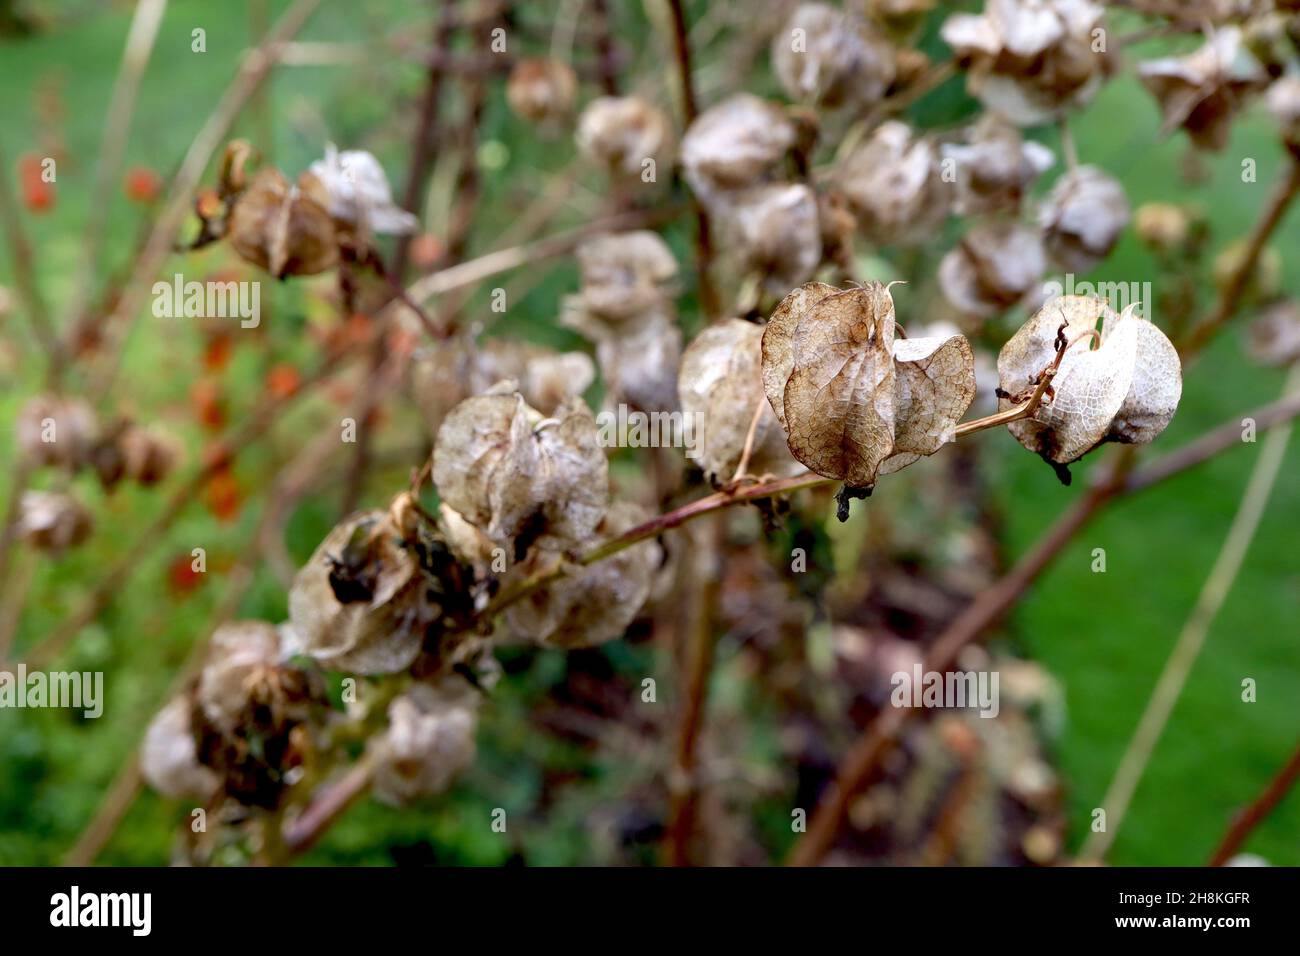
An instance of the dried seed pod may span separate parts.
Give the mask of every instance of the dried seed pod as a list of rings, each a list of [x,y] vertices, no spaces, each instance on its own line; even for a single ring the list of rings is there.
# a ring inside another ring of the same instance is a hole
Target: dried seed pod
[[[195,701],[205,720],[223,733],[232,734],[236,732],[260,681],[274,680],[273,673],[281,662],[280,641],[275,626],[262,621],[248,620],[222,624],[212,635],[205,664],[200,674],[195,694]]]
[[[560,60],[533,58],[520,60],[513,68],[507,81],[506,94],[508,105],[520,118],[537,123],[553,123],[568,115],[573,107],[577,89],[577,78],[572,68]]]
[[[1057,118],[1068,109],[1088,104],[1110,67],[1096,33],[1105,8],[1087,0],[986,0],[983,14],[952,14],[943,25],[940,33],[967,71],[967,89],[989,109],[1020,126],[1038,125]]]
[[[877,128],[868,141],[849,155],[835,175],[836,183],[848,200],[863,235],[874,245],[908,244],[930,237],[947,215],[950,193],[942,180],[936,149],[927,139],[916,137],[904,122],[890,120]]]
[[[1046,257],[1041,237],[1036,231],[1015,223],[994,222],[974,227],[941,261],[938,276],[941,289],[950,303],[967,314],[983,317],[992,316],[1019,302],[1037,285],[1047,266]]]
[[[700,114],[686,131],[681,144],[681,160],[685,178],[700,199],[709,204],[719,202],[727,191],[742,189],[762,182],[779,166],[796,141],[797,133],[795,125],[780,107],[748,93],[740,93],[721,102]]]
[[[328,209],[332,201],[329,193],[314,175],[305,172],[293,186],[273,167],[258,171],[248,188],[237,197],[229,215],[227,238],[239,257],[278,278],[290,275],[314,275],[336,265],[338,253],[334,224]]]
[[[580,302],[583,309],[599,320],[615,324],[628,319],[639,317],[668,301],[671,293],[669,285],[677,275],[678,267],[670,249],[658,234],[644,230],[602,236],[584,242],[577,250],[582,286]]]
[[[1186,209],[1176,204],[1152,202],[1139,206],[1134,215],[1134,230],[1144,244],[1160,252],[1168,254],[1183,248],[1191,234],[1192,218]]]
[[[1051,150],[1039,143],[1024,140],[1016,127],[994,113],[985,113],[970,130],[967,144],[943,144],[942,149],[945,164],[951,160],[957,190],[953,210],[960,215],[973,215],[1018,210],[1023,197],[1038,177],[1055,162]]]
[[[600,521],[608,500],[608,467],[591,412],[580,399],[567,400],[548,419],[526,404],[512,382],[503,382],[483,395],[463,401],[446,418],[438,434],[433,457],[433,479],[443,500],[500,545],[512,547],[517,561],[535,544],[547,548],[563,548],[586,538]]]
[[[164,479],[171,471],[179,457],[179,449],[175,440],[168,436],[140,426],[130,426],[123,431],[118,442],[124,462],[125,475],[141,485],[150,486]]]
[[[490,339],[478,344],[468,337],[459,336],[431,348],[418,350],[412,361],[412,387],[418,407],[431,433],[435,434],[449,410],[463,400],[485,391],[497,382],[507,379],[516,380],[526,401],[544,414],[550,414],[566,398],[583,394],[595,379],[595,366],[590,356],[582,352],[557,353],[541,346],[502,339]]]
[[[849,490],[869,492],[879,473],[895,471],[935,451],[951,438],[956,424],[975,395],[973,355],[968,342],[959,335],[895,342],[895,317],[892,297],[887,286],[874,282],[842,292],[815,282],[791,293],[777,308],[764,334],[762,379],[769,402],[789,434],[788,445],[793,455],[814,472],[844,481]]]
[[[662,559],[661,547],[652,540],[645,540],[587,566],[571,568],[571,573],[517,601],[506,610],[506,623],[514,633],[546,645],[565,648],[589,647],[620,637],[636,617],[649,595],[655,572]],[[602,543],[648,520],[650,516],[642,507],[626,502],[618,502],[611,505],[595,534],[595,544]],[[511,574],[527,576],[535,570],[531,562],[516,567]]]
[[[1300,359],[1300,306],[1294,299],[1284,299],[1269,306],[1249,327],[1248,352],[1254,360],[1268,366],[1286,366]]]
[[[635,328],[614,333],[600,327],[577,327],[596,343],[597,360],[606,388],[606,406],[620,402],[647,413],[675,411],[677,407],[677,372],[682,350],[682,332],[667,312],[656,309],[646,314]]]
[[[370,510],[350,516],[332,530],[298,574],[289,595],[289,610],[295,649],[314,658],[327,668],[365,674],[403,671],[444,625],[455,627],[473,610],[469,589],[473,574],[457,562],[446,545],[432,528],[400,526],[392,510]]]
[[[140,765],[142,774],[150,786],[165,797],[176,799],[189,797],[205,801],[215,792],[220,783],[215,773],[198,761],[195,727],[192,720],[192,700],[187,694],[172,699],[158,712],[150,723],[141,746]]]
[[[90,449],[98,439],[99,423],[89,405],[77,399],[66,399],[51,395],[38,395],[29,400],[20,411],[15,427],[19,448],[27,459],[35,466],[51,466],[74,470],[82,466]]]
[[[1148,444],[1165,428],[1175,412],[1181,393],[1181,368],[1176,349],[1155,325],[1137,316],[1133,305],[1117,316],[1102,299],[1085,296],[1066,296],[1054,299],[1038,311],[1004,346],[998,358],[999,375],[1005,409],[1033,389],[1041,372],[1054,361],[1059,334],[1070,344],[1052,381],[1053,399],[1040,405],[1031,418],[1011,423],[1008,427],[1022,445],[1057,466],[1070,464],[1104,441]],[[1094,334],[1099,334],[1100,341],[1092,348]]]
[[[1221,150],[1227,145],[1232,120],[1248,94],[1262,87],[1267,78],[1258,65],[1243,49],[1241,30],[1234,26],[1215,30],[1200,49],[1185,57],[1170,57],[1138,64],[1139,78],[1159,103],[1164,118],[1163,133],[1167,134],[1180,127],[1185,129],[1193,143],[1202,149]]]
[[[761,402],[761,416],[755,433],[748,471],[755,475],[771,474],[780,477],[797,473],[802,468],[787,449],[783,428],[765,399],[762,376],[762,327],[739,319],[733,319],[705,328],[683,353],[678,385],[682,412],[696,421],[695,445],[686,452],[715,483],[728,481],[738,468],[753,415]]]
[[[722,226],[731,254],[740,260],[741,272],[761,275],[764,288],[771,293],[780,294],[809,279],[818,267],[822,257],[822,242],[816,194],[805,184],[771,184],[755,187],[736,194],[722,219]]]
[[[84,542],[93,531],[93,520],[89,510],[69,494],[43,491],[27,491],[22,494],[17,524],[17,535],[36,549],[57,555]]]
[[[469,522],[458,512],[444,502],[439,505],[438,522],[439,529],[452,552],[460,562],[475,569],[476,577],[484,578],[493,565],[494,559],[501,550],[481,531]]]
[[[1085,274],[1109,255],[1130,219],[1130,208],[1122,186],[1117,180],[1094,166],[1081,166],[1066,173],[1057,181],[1040,212],[1039,217],[1047,250],[1055,262],[1068,271]]]
[[[804,3],[797,8],[773,39],[772,50],[773,67],[785,91],[792,99],[812,105],[834,108],[846,105],[857,107],[869,106],[880,100],[895,79],[896,69],[893,48],[871,23],[854,14],[820,3]]]
[[[389,726],[370,746],[374,762],[374,790],[379,799],[389,804],[402,805],[420,797],[436,794],[446,789],[456,775],[473,762],[479,693],[459,674],[440,678],[435,684],[417,683],[390,703],[388,710]]]
[[[258,620],[225,624],[215,631],[194,694],[191,720],[197,731],[197,755],[201,763],[215,770],[227,795],[243,804],[270,809],[277,807],[294,771],[303,764],[310,741],[304,727],[318,718],[324,706],[324,688],[317,676],[283,663],[285,656],[276,627]]]
[[[1292,73],[1279,78],[1269,87],[1266,97],[1267,108],[1279,126],[1283,138],[1293,151],[1300,152],[1300,74]]]
[[[592,101],[579,117],[576,135],[577,145],[583,154],[608,168],[612,173],[635,177],[643,175],[647,159],[656,164],[663,162],[669,150],[671,124],[665,113],[654,105],[637,96],[617,97],[605,96]]]
[[[308,172],[324,189],[325,195],[310,193],[316,201],[325,207],[334,220],[365,236],[376,234],[408,235],[419,229],[419,221],[413,214],[397,206],[392,199],[391,188],[383,169],[373,154],[363,150],[340,151],[331,143],[326,146],[326,157],[312,163]],[[300,186],[306,193],[309,188],[300,177]]]

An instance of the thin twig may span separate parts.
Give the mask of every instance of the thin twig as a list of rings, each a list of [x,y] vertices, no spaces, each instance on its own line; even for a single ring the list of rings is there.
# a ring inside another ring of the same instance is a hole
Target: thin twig
[[[1262,823],[1287,794],[1300,776],[1300,747],[1297,747],[1277,775],[1266,788],[1231,824],[1211,858],[1208,866],[1222,866],[1232,858],[1257,826]]]
[[[110,350],[106,363],[90,391],[96,401],[108,393],[117,375],[125,345],[139,318],[139,314],[156,272],[172,253],[177,233],[184,221],[194,192],[211,157],[230,130],[241,111],[267,78],[277,59],[279,45],[297,33],[306,23],[321,0],[295,0],[292,6],[282,15],[262,45],[247,55],[231,84],[191,144],[172,182],[163,208],[112,313],[103,321],[103,332]]]
[[[12,257],[14,280],[20,302],[39,344],[46,354],[48,365],[47,377],[51,387],[57,387],[63,366],[62,350],[52,323],[47,305],[37,282],[33,252],[22,225],[18,205],[10,188],[10,163],[0,145],[0,224]]]
[[[1124,820],[1132,798],[1203,647],[1211,627],[1239,573],[1279,473],[1293,428],[1289,421],[1269,433],[1257,459],[1232,524],[1193,609],[1177,639],[1100,805],[1106,812],[1106,829],[1091,832],[1079,855],[1086,861],[1100,861],[1106,856]],[[1290,373],[1284,392],[1289,395],[1300,393],[1300,365]]]

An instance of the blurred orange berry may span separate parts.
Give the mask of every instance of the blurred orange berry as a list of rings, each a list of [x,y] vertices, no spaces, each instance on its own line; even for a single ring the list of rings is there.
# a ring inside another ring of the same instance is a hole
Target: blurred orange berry
[[[211,430],[218,430],[224,426],[226,419],[225,404],[221,396],[219,383],[212,378],[202,378],[195,383],[191,389],[191,404],[197,418],[202,425]]]
[[[301,377],[297,369],[289,363],[279,363],[272,368],[267,375],[266,386],[269,393],[276,399],[286,399],[297,391],[301,383]]]
[[[242,495],[238,483],[229,469],[219,471],[208,480],[204,493],[204,502],[210,513],[220,521],[230,521],[238,515],[242,504]]]
[[[161,178],[150,167],[136,166],[127,171],[124,184],[127,197],[134,202],[145,203],[151,202],[157,198],[161,190],[162,185]]]

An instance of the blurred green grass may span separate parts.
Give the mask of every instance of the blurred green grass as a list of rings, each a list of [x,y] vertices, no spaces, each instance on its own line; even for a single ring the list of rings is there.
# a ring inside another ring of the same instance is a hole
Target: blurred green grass
[[[1032,590],[1006,627],[1007,639],[1050,669],[1065,687],[1070,719],[1054,750],[1068,784],[1072,845],[1079,843],[1222,540],[1259,446],[1247,445],[1112,510],[1083,532]],[[1299,451],[1293,446],[1257,539],[1145,776],[1110,858],[1119,864],[1178,865],[1203,862],[1232,813],[1260,790],[1300,737],[1300,661],[1295,533],[1300,524]],[[221,596],[219,580],[177,600],[165,590],[166,563],[201,542],[215,565],[234,558],[256,520],[251,508],[227,525],[194,507],[144,561],[102,619],[80,635],[66,667],[106,670],[111,707],[99,722],[51,711],[0,714],[0,863],[55,863],[87,821]],[[579,804],[540,805],[541,768],[570,768],[599,793],[616,793],[628,766],[590,767],[563,743],[541,753],[527,720],[530,702],[565,673],[564,654],[538,653],[524,676],[503,681],[480,737],[482,760],[447,798],[419,811],[397,813],[367,801],[350,813],[306,860],[318,863],[387,863],[436,850],[437,861],[497,865],[523,845],[534,862],[571,863],[587,860],[587,821]],[[121,197],[90,194],[103,120],[129,19],[129,4],[61,23],[54,32],[0,45],[0,137],[10,158],[37,149],[37,85],[53,81],[64,105],[67,161],[60,166],[56,209],[26,222],[39,254],[41,286],[57,315],[78,277],[82,225],[91,202],[111,201],[109,259],[117,269],[129,260],[140,214]],[[1132,200],[1199,201],[1214,227],[1216,246],[1246,231],[1263,203],[1281,157],[1266,118],[1244,119],[1206,184],[1189,187],[1176,175],[1184,140],[1155,141],[1156,107],[1130,78],[1112,83],[1072,125],[1081,157],[1120,176]],[[420,69],[385,62],[350,71],[298,67],[278,72],[268,93],[275,126],[274,160],[293,172],[320,154],[322,138],[373,149],[391,170],[403,170]],[[248,34],[242,6],[172,0],[141,93],[126,159],[170,172],[232,74]],[[107,499],[83,477],[75,485],[103,519],[91,546],[37,568],[18,646],[30,646],[77,607],[124,541],[158,508],[158,494],[123,488]],[[1180,413],[1150,454],[1156,455],[1278,394],[1282,375],[1249,365],[1231,328],[1189,372]],[[999,486],[1010,554],[1020,554],[1077,494],[1087,471],[1068,490],[1003,432],[980,436]],[[128,349],[119,398],[185,429],[188,378],[157,370],[196,367],[201,342],[194,328],[155,329],[143,320]],[[509,212],[568,155],[568,144],[533,141],[503,110],[498,87],[490,100],[484,135],[510,147],[506,169],[487,177],[485,209]],[[259,399],[264,354],[305,357],[301,291],[278,288],[264,351],[239,355],[227,375],[235,420]],[[102,857],[104,863],[149,864],[166,860],[179,809],[145,792]],[[302,39],[346,41],[421,19],[419,5],[386,0],[322,5]],[[574,285],[572,267],[563,264],[511,308],[507,330],[563,344],[572,340],[552,327],[559,295]],[[1300,865],[1300,803],[1293,796],[1255,834],[1246,848],[1280,864]],[[290,552],[299,561],[309,554],[336,514],[333,488],[301,507],[290,524]],[[1129,236],[1093,279],[1141,282],[1155,274],[1148,254]],[[6,362],[0,410],[6,433],[22,401],[40,387],[33,363]],[[251,482],[270,472],[296,445],[293,427],[240,460],[240,473]],[[284,593],[269,574],[258,581],[240,613],[277,620],[284,616]],[[1277,237],[1286,285],[1294,294],[1300,222],[1294,213]],[[464,821],[488,818],[496,805],[524,817],[508,845]],[[640,644],[607,651],[625,675],[651,672],[651,651]],[[7,341],[28,338],[21,316],[11,315],[2,328]],[[1240,702],[1240,680],[1249,675],[1259,683],[1258,703]],[[1,485],[12,475],[13,442],[0,443]],[[1240,181],[1240,159],[1258,159],[1258,183]],[[190,52],[190,30],[207,29],[207,53]],[[488,243],[509,222],[484,222],[475,234]],[[1107,549],[1107,573],[1091,573],[1092,548]],[[749,746],[775,753],[759,725]],[[0,284],[13,285],[8,257],[0,261]],[[236,132],[252,136],[255,124],[245,117]],[[684,254],[685,237],[676,231],[669,239]],[[376,480],[403,480],[404,466]],[[208,268],[197,256],[185,268]]]

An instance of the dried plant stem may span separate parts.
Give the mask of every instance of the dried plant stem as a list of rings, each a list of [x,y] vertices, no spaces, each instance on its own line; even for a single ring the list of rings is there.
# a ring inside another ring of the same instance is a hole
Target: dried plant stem
[[[290,854],[295,855],[307,851],[331,827],[344,812],[368,792],[373,782],[374,766],[368,755],[364,755],[343,774],[343,775],[321,790],[317,797],[293,820],[285,826],[283,836],[285,845]]]
[[[698,567],[702,563],[720,560],[725,542],[725,524],[715,515],[712,528],[705,530],[713,546],[690,550],[694,573],[683,578],[684,583],[691,588],[685,619],[686,642],[682,705],[677,734],[674,763],[668,776],[669,805],[665,844],[667,860],[671,866],[685,866],[691,863],[691,842],[696,830],[697,807],[699,794],[697,776],[699,736],[703,726],[708,687],[714,661],[713,609],[716,605],[721,577],[716,568]]]
[[[766,396],[760,396],[757,402],[748,427],[742,453],[732,480],[733,484],[738,482],[746,475],[752,454],[757,430],[767,403]]]
[[[11,254],[15,285],[22,308],[31,326],[37,342],[46,354],[48,365],[47,379],[52,387],[57,387],[63,368],[63,354],[44,298],[37,283],[33,252],[22,225],[18,205],[10,189],[9,172],[12,166],[0,145],[0,226]]]
[[[592,0],[595,28],[595,38],[599,76],[602,89],[606,96],[619,96],[618,67],[618,58],[614,45],[610,14],[607,0]]]
[[[472,285],[498,274],[523,266],[567,254],[588,238],[606,232],[617,232],[630,229],[651,227],[672,219],[681,212],[681,206],[672,205],[651,210],[623,212],[537,240],[495,251],[433,273],[413,283],[407,290],[411,299],[422,303],[433,297]]]
[[[1130,471],[1136,447],[1124,445],[1115,457],[1115,464],[1084,497],[1075,501],[1015,566],[956,619],[927,656],[929,670],[947,665],[954,653],[995,624],[1082,527],[1112,498],[1139,490],[1200,463],[1229,446],[1218,442],[1230,426],[1226,424],[1211,434],[1147,468]],[[910,708],[892,708],[882,712],[864,731],[841,763],[834,782],[820,800],[808,830],[788,857],[792,865],[815,865],[829,849],[845,817],[852,795],[864,785],[914,710]],[[1209,342],[1215,332],[1235,314],[1264,247],[1300,189],[1300,161],[1292,157],[1288,171],[1252,231],[1246,254],[1224,287],[1212,312],[1178,350],[1185,363]],[[1279,422],[1294,418],[1294,410],[1279,417]]]
[[[687,25],[682,0],[667,0],[671,15],[672,39],[682,102],[683,128],[689,127],[699,114],[694,82]],[[700,305],[707,317],[714,320],[721,315],[721,300],[711,276],[713,248],[709,215],[692,191],[691,201],[697,223],[696,238],[696,252]]]
[[[93,294],[93,287],[99,271],[104,235],[115,185],[122,163],[141,80],[152,54],[168,0],[138,0],[128,35],[121,64],[105,119],[103,138],[98,156],[95,183],[95,200],[91,205],[85,233],[84,272],[75,287],[68,310],[70,328],[75,325]]]
[[[1202,649],[1210,629],[1236,579],[1255,534],[1284,459],[1292,428],[1289,422],[1269,432],[1258,457],[1231,526],[1194,607],[1167,660],[1100,806],[1106,810],[1106,829],[1091,832],[1080,853],[1081,859],[1099,862],[1106,856],[1125,818],[1131,800]],[[1300,389],[1300,365],[1289,374],[1285,392],[1290,395]]]
[[[176,236],[184,220],[194,192],[212,155],[229,132],[240,112],[265,81],[277,60],[280,45],[302,29],[321,0],[296,0],[277,22],[262,45],[248,54],[231,84],[191,144],[172,182],[163,208],[111,315],[104,320],[103,329],[109,352],[106,363],[90,390],[96,401],[106,395],[112,386],[120,366],[125,345],[136,323],[153,278],[172,251]]]
[[[1231,824],[1211,858],[1208,865],[1221,866],[1228,862],[1238,851],[1252,831],[1265,819],[1290,790],[1300,776],[1300,747],[1299,745],[1276,776],[1265,789]]]
[[[135,539],[118,551],[118,557],[80,607],[62,624],[31,649],[27,657],[28,667],[38,668],[55,659],[80,630],[96,618],[118,592],[144,555],[163,538],[164,533],[192,502],[208,480],[228,463],[221,454],[212,456],[176,487],[164,507]],[[286,410],[317,386],[330,378],[347,358],[341,353],[330,357],[313,373],[305,377],[298,390],[291,395],[260,406],[255,414],[219,442],[220,447],[228,450],[241,449],[266,433]]]
[[[1184,342],[1179,344],[1179,353],[1189,356],[1199,352],[1213,336],[1235,313],[1254,273],[1259,259],[1269,239],[1282,220],[1300,189],[1300,155],[1288,153],[1286,169],[1274,190],[1262,215],[1253,228],[1248,239],[1245,254],[1238,266],[1221,288],[1215,305],[1209,316],[1191,330]]]

